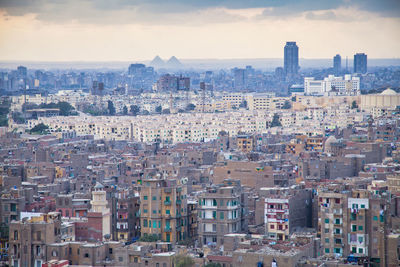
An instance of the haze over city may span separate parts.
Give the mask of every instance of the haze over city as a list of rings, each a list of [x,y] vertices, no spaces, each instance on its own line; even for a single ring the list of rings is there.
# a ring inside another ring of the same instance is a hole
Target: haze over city
[[[184,59],[283,58],[281,47],[287,40],[295,40],[301,45],[301,58],[330,58],[332,54],[353,55],[360,47],[372,58],[400,58],[400,2],[395,0],[369,1],[310,1],[306,0],[294,1],[179,1],[76,1],[72,0],[54,1],[41,0],[37,1],[3,0],[0,4],[0,60],[49,61],[120,61],[133,60],[137,61],[150,60],[157,55],[167,58],[173,55]]]
[[[146,0],[0,0],[0,266],[15,267],[302,267],[400,267],[400,0],[246,0]]]

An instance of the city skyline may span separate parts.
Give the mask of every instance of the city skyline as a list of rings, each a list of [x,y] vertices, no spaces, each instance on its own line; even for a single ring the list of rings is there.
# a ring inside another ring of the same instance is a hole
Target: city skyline
[[[46,1],[1,1],[0,8],[0,60],[55,61],[88,61],[129,60],[136,61],[151,60],[156,54],[166,59],[173,55],[181,59],[219,58],[223,59],[258,58],[283,58],[282,46],[288,41],[295,41],[301,49],[300,58],[331,58],[337,54],[352,56],[356,53],[363,52],[370,58],[400,58],[398,27],[400,27],[400,4],[396,1],[329,1],[329,3],[314,3],[310,1],[276,1],[269,4],[262,1],[222,1],[217,4],[213,1],[175,1],[167,4],[156,1],[136,2],[132,4],[124,2],[116,2],[109,6],[100,1],[60,1],[53,3]]]

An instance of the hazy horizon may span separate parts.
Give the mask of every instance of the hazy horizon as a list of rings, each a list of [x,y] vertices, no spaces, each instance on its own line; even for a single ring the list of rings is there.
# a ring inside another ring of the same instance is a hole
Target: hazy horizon
[[[114,1],[110,2],[91,0],[84,1],[72,0],[51,1],[47,0],[2,0],[0,4],[0,60],[46,61],[147,61],[158,54],[163,58],[168,58],[173,55],[181,59],[220,59],[279,58],[283,57],[283,47],[286,41],[296,41],[299,47],[299,57],[311,59],[331,58],[336,54],[347,56],[360,52],[366,53],[369,58],[400,58],[400,1],[392,0],[375,1],[371,0],[345,0],[323,1],[300,0],[270,1],[253,0],[245,1],[233,0],[227,1],[161,0],[133,1]]]

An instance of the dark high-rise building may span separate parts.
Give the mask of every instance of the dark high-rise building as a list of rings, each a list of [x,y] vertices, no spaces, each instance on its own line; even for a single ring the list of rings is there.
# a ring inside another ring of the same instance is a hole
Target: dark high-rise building
[[[286,75],[291,75],[296,74],[298,73],[299,65],[298,47],[295,42],[286,42],[286,44],[284,48],[284,70]]]
[[[335,57],[334,55],[333,61],[333,65],[334,73],[336,74],[340,74],[341,70],[341,57],[338,53]]]
[[[23,66],[18,66],[17,69],[19,77],[24,78],[28,77],[27,76],[27,68]]]
[[[354,73],[361,73],[363,74],[367,72],[367,55],[364,53],[358,53],[354,55]]]
[[[235,68],[234,71],[234,88],[238,90],[244,89],[246,84],[245,80],[245,76],[246,70],[244,69],[239,69]]]
[[[176,76],[168,74],[161,76],[157,82],[157,90],[159,91],[172,92],[181,90],[184,91],[189,91],[190,89],[190,78],[188,77]]]
[[[145,70],[146,66],[144,64],[140,64],[139,63],[135,64],[131,64],[128,69],[128,74],[131,75],[140,75],[140,77]]]

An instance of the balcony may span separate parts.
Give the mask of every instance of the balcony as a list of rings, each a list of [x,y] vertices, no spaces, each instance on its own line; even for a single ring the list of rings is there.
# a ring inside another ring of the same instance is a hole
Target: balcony
[[[166,193],[171,193],[172,191],[172,189],[170,188],[165,188],[164,191]]]
[[[164,205],[168,206],[171,205],[171,201],[167,200],[165,202],[164,200]]]
[[[176,204],[179,205],[182,203],[181,200],[177,199],[179,200],[176,200]]]
[[[172,231],[171,227],[167,226],[164,228],[164,232],[171,232]]]

